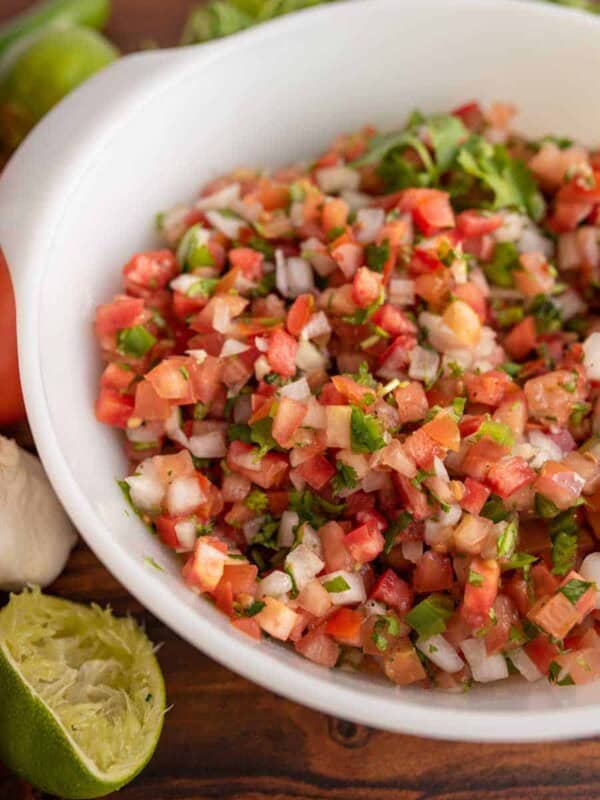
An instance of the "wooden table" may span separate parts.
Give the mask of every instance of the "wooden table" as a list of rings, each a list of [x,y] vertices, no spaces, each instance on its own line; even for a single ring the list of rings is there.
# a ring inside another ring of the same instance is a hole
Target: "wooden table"
[[[481,746],[441,742],[383,733],[331,718],[274,695],[228,671],[182,641],[146,611],[115,580],[82,543],[73,554],[66,570],[52,588],[53,593],[78,600],[109,603],[118,614],[130,612],[143,621],[153,642],[164,642],[159,658],[165,674],[169,701],[172,705],[156,755],[142,775],[131,785],[110,798],[116,800],[379,800],[600,800],[600,744],[596,739],[558,744]],[[152,39],[163,45],[175,43],[192,0],[113,0],[114,12],[109,33],[124,50],[133,50]],[[8,776],[0,777],[0,800],[30,800],[40,796]],[[0,0],[0,22],[31,3],[27,0]]]

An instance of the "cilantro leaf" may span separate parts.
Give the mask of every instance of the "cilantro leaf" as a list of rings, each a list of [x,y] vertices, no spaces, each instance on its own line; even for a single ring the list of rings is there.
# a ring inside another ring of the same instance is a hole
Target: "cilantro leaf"
[[[269,503],[267,496],[263,491],[255,488],[247,495],[244,501],[244,505],[251,510],[259,514],[263,512],[268,507]]]
[[[358,480],[356,470],[351,466],[339,460],[336,463],[336,474],[332,480],[332,486],[333,490],[336,494],[345,488],[352,489],[356,487]]]
[[[350,586],[343,576],[339,575],[334,578],[324,582],[323,587],[330,593],[340,593],[349,590]]]
[[[365,413],[357,406],[352,406],[351,421],[351,448],[354,453],[371,453],[385,446],[385,442],[382,435],[382,426],[379,420],[375,417]]]
[[[365,257],[367,265],[374,271],[379,273],[383,272],[384,267],[390,256],[390,248],[389,241],[385,240],[380,246],[373,243],[367,245],[365,252]]]
[[[254,616],[264,609],[266,604],[260,600],[254,600],[250,605],[243,610],[242,615],[248,617],[252,617]]]
[[[278,447],[272,436],[272,429],[273,419],[267,416],[254,423],[250,428],[250,434],[251,442],[258,445],[260,447],[255,459],[259,460],[271,450]]]
[[[514,285],[513,272],[519,265],[519,254],[515,246],[512,242],[499,242],[495,246],[491,260],[483,265],[485,274],[489,281],[495,285],[504,288],[512,288]]]
[[[552,565],[553,563],[552,573],[560,576],[564,576],[574,568],[578,539],[576,534],[561,532],[554,538],[552,545]]]
[[[578,579],[573,579],[559,589],[559,592],[565,596],[572,605],[576,605],[581,598],[594,584],[590,582],[583,581]]]
[[[438,174],[440,175],[448,171],[455,161],[461,145],[469,136],[469,132],[460,118],[455,116],[438,114],[429,117],[426,124],[432,141]]]
[[[395,520],[391,522],[385,533],[385,540],[384,553],[389,554],[395,544],[398,535],[408,527],[413,521],[413,516],[404,510]]]

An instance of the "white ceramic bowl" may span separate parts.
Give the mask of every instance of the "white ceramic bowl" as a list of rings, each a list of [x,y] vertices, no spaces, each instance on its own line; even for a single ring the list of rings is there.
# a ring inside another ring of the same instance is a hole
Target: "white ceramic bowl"
[[[17,295],[21,371],[29,416],[39,451],[55,489],[84,538],[115,576],[149,609],[184,638],[230,668],[282,695],[341,717],[400,732],[464,740],[538,740],[600,734],[600,685],[558,690],[517,681],[482,687],[460,696],[397,687],[338,671],[327,671],[272,643],[256,644],[232,630],[226,619],[184,587],[176,562],[126,509],[114,481],[126,468],[117,435],[95,422],[92,411],[100,365],[91,327],[94,308],[119,288],[120,268],[132,253],[151,244],[154,213],[194,194],[202,182],[237,165],[282,164],[320,151],[335,134],[372,122],[385,127],[401,123],[410,109],[445,110],[470,99],[515,101],[522,110],[520,126],[531,135],[559,132],[600,144],[600,108],[595,77],[600,74],[600,23],[591,17],[545,5],[493,0],[356,0],[288,17],[228,40],[201,47],[129,56],[89,82],[53,111],[19,150],[0,181],[0,241],[10,266]],[[147,555],[166,568],[163,574],[147,566]]]

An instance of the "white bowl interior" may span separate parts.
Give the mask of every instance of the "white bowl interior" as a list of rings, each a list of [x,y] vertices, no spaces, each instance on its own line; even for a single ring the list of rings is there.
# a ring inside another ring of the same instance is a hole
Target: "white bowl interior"
[[[410,109],[445,110],[470,99],[509,100],[520,106],[519,127],[533,136],[558,131],[591,143],[600,141],[600,106],[593,76],[600,74],[600,26],[592,19],[542,6],[498,1],[370,0],[300,15],[206,50],[201,48],[171,55],[171,69],[149,71],[155,87],[140,100],[134,92],[124,114],[99,137],[83,126],[84,166],[66,191],[59,174],[39,202],[60,205],[37,260],[22,254],[23,237],[31,237],[34,227],[0,229],[13,271],[28,271],[27,287],[36,297],[19,296],[21,351],[28,405],[40,449],[56,488],[86,538],[116,575],[167,623],[222,662],[280,692],[342,716],[393,729],[454,738],[499,739],[538,739],[598,732],[600,685],[559,691],[510,681],[459,696],[405,689],[313,666],[276,644],[253,645],[232,631],[224,618],[183,586],[177,564],[126,508],[114,480],[125,470],[117,435],[96,423],[92,412],[100,366],[90,327],[95,305],[106,300],[120,287],[120,268],[134,251],[153,245],[152,221],[156,212],[194,196],[202,182],[237,165],[280,165],[320,152],[334,135],[371,122],[384,127],[401,124]],[[73,113],[101,117],[108,92],[100,79],[71,98]],[[144,563],[148,555],[165,568],[162,574]],[[11,204],[27,216],[24,203],[13,195]],[[35,135],[27,152],[35,152]]]

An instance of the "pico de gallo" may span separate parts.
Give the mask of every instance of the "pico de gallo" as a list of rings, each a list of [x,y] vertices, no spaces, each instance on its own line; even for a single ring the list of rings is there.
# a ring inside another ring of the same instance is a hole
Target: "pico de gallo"
[[[195,201],[177,206],[156,218],[163,248],[135,254],[123,269],[123,292],[96,309],[95,332],[106,364],[95,409],[97,420],[122,430],[130,469],[121,486],[136,512],[166,546],[181,555],[183,580],[227,615],[235,629],[253,638],[272,637],[321,666],[383,672],[393,683],[462,691],[474,682],[495,682],[517,673],[529,682],[544,678],[557,687],[585,683],[600,676],[600,325],[596,314],[600,281],[600,153],[553,135],[532,142],[511,131],[512,106],[468,104],[447,114],[412,114],[401,131],[382,134],[371,128],[338,137],[318,159],[269,172],[244,168],[206,184]]]

